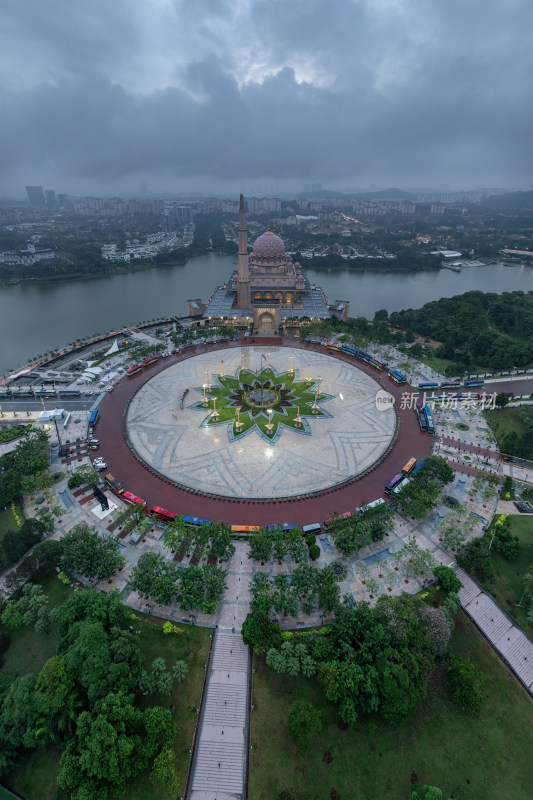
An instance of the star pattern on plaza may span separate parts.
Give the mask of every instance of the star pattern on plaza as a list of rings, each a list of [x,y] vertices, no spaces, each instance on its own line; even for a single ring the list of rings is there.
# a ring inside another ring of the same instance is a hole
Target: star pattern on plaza
[[[320,377],[298,380],[297,373],[291,370],[278,374],[271,366],[257,372],[241,368],[233,375],[207,375],[207,384],[195,388],[196,392],[202,394],[202,398],[190,407],[207,413],[200,426],[207,427],[224,425],[228,427],[230,441],[235,441],[254,431],[272,445],[278,440],[284,428],[307,435],[312,433],[308,419],[318,419],[332,416],[320,406],[333,396],[320,392]]]

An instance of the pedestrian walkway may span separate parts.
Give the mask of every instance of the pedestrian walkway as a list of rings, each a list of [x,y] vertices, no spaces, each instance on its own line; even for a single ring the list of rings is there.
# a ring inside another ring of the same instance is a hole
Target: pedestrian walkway
[[[533,642],[483,589],[479,584],[475,581],[461,568],[456,568],[456,573],[463,585],[458,594],[463,608],[490,642],[503,658],[529,692],[533,695]]]
[[[249,649],[243,642],[241,635],[216,630],[209,676],[199,722],[200,730],[193,758],[193,775],[187,800],[239,800],[245,796],[246,770],[248,747],[248,707]]]

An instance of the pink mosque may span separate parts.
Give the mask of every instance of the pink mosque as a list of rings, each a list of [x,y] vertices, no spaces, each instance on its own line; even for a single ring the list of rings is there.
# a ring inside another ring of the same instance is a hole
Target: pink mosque
[[[304,320],[317,320],[333,317],[348,319],[349,303],[345,301],[336,301],[332,303],[321,288],[310,283],[300,264],[292,261],[281,238],[269,231],[259,236],[254,243],[252,252],[248,254],[246,220],[244,198],[241,193],[239,212],[239,243],[238,268],[226,284],[216,288],[207,302],[203,303],[199,300],[187,301],[189,315],[213,319],[232,319],[239,324],[248,326],[252,321],[256,332],[271,333],[280,329],[287,321]]]

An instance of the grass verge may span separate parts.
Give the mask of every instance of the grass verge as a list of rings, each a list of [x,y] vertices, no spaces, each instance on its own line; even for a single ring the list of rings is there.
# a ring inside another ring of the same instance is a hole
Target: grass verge
[[[296,800],[324,800],[328,798],[405,800],[410,796],[412,785],[418,783],[434,784],[442,788],[444,797],[454,796],[466,800],[497,800],[529,796],[533,770],[529,754],[533,743],[533,703],[465,615],[460,612],[452,640],[454,651],[471,658],[484,674],[486,705],[478,718],[466,716],[456,710],[443,694],[439,680],[432,682],[425,703],[410,722],[399,726],[386,725],[378,716],[361,717],[355,725],[343,730],[339,727],[334,706],[327,701],[314,680],[277,675],[256,658],[256,670],[254,675],[250,796],[257,800],[274,800],[282,789],[288,789]],[[323,731],[313,739],[305,752],[298,752],[288,736],[286,724],[287,713],[295,699],[309,700],[322,711]]]
[[[518,537],[520,544],[520,549],[517,559],[511,561],[506,559],[492,548],[491,553],[491,559],[494,570],[493,578],[483,582],[484,588],[494,596],[497,601],[529,635],[533,635],[533,625],[528,621],[525,609],[515,607],[520,601],[523,591],[522,576],[527,572],[533,560],[533,519],[527,516],[509,515],[510,533]]]
[[[7,531],[10,530],[17,531],[18,526],[10,503],[2,510],[0,510],[0,543],[1,543]],[[15,511],[20,520],[24,521],[25,517],[23,511],[22,506],[19,501],[14,501]]]

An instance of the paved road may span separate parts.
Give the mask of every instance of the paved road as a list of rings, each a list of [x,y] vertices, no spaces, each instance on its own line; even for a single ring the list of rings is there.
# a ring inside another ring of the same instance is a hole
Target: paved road
[[[387,376],[361,364],[355,365],[379,382],[396,398],[396,408],[400,421],[400,435],[391,452],[384,461],[363,478],[343,488],[325,491],[312,498],[277,501],[250,501],[202,496],[173,486],[145,468],[133,456],[122,434],[123,410],[133,395],[149,378],[178,361],[196,354],[196,349],[191,347],[187,351],[166,360],[165,364],[157,364],[135,376],[123,379],[102,401],[99,407],[100,417],[97,432],[101,445],[99,454],[103,455],[111,473],[119,477],[125,488],[146,500],[150,505],[156,504],[176,512],[218,521],[225,520],[233,524],[254,524],[261,525],[290,522],[302,525],[324,520],[334,512],[344,512],[381,497],[386,483],[396,474],[411,457],[423,458],[432,451],[433,437],[421,432],[414,410],[401,409],[401,396],[409,387],[395,385]],[[264,347],[284,345],[295,349],[303,347],[300,341],[265,339],[260,341]],[[330,352],[320,345],[309,345],[305,347],[325,354]],[[330,353],[332,357],[354,363],[350,359]],[[224,349],[228,344],[212,346],[208,349]],[[230,343],[230,346],[251,345],[247,342]]]
[[[4,397],[0,398],[0,406],[3,411],[31,411],[42,410],[44,405],[45,410],[52,410],[59,407],[68,411],[83,410],[87,410],[91,408],[98,395],[95,395],[87,398],[65,398],[61,396],[42,400],[38,398],[16,398]]]

